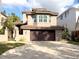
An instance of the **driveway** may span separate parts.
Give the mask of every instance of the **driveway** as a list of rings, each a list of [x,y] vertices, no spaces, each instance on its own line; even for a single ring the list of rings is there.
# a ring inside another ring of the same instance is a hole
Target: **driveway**
[[[30,43],[27,43],[26,45],[19,47],[18,47],[14,49],[12,49],[4,53],[2,53],[4,54],[0,56],[0,59],[79,59],[79,46],[75,45],[73,45],[65,43],[57,42],[53,42],[49,41],[49,42],[46,41],[42,42],[44,41],[38,42],[39,41],[34,42],[34,41]]]

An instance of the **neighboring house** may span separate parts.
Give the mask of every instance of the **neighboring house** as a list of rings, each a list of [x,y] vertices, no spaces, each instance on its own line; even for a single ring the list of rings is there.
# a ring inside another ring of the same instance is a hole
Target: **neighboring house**
[[[57,19],[59,20],[57,21],[59,26],[64,26],[66,29],[67,27],[70,33],[73,31],[79,31],[79,24],[78,26],[79,22],[79,8],[72,7],[70,8],[65,11],[60,15],[59,15]]]
[[[4,13],[0,12],[0,30],[4,25],[5,20],[6,22],[7,17]]]
[[[20,34],[22,35],[18,35],[17,33],[16,37],[18,38],[22,36],[23,34],[23,38],[24,37],[29,41],[51,41],[60,40],[61,39],[61,35],[63,28],[64,27],[57,26],[57,17],[58,13],[49,11],[47,9],[41,8],[35,8],[30,11],[26,11],[22,12],[23,14],[23,24],[18,24],[19,27],[22,32],[23,29],[23,33]],[[18,31],[15,32],[20,33]],[[16,28],[17,30],[19,29],[17,28]]]
[[[4,13],[0,12],[0,32],[1,30],[0,35],[0,41],[8,41],[8,29],[6,27],[5,30],[2,29],[4,25],[5,20],[6,22],[7,17]],[[4,33],[1,32],[5,31],[4,32]]]

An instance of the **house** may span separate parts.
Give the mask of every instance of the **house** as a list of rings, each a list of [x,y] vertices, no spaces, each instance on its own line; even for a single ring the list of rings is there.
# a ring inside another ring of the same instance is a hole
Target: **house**
[[[4,13],[0,12],[0,30],[3,26],[5,21],[6,21],[7,17]]]
[[[3,29],[4,23],[6,21],[7,17],[4,13],[0,12],[0,39],[1,43],[3,41],[8,41],[8,29],[7,28]]]
[[[20,30],[24,31],[23,32],[20,36],[17,37],[21,37],[23,35],[24,38],[25,36],[28,41],[53,41],[60,40],[61,39],[61,35],[63,28],[64,27],[57,26],[57,17],[58,13],[56,12],[48,11],[47,9],[43,8],[34,8],[31,10],[22,12],[23,14],[23,24],[18,24],[19,27],[20,25]]]
[[[74,31],[79,31],[79,24],[78,26],[79,22],[79,8],[75,7],[72,7],[68,9],[58,16],[57,19],[58,19],[57,24],[60,26],[64,26],[65,28],[69,28],[68,29],[70,33],[70,34]]]

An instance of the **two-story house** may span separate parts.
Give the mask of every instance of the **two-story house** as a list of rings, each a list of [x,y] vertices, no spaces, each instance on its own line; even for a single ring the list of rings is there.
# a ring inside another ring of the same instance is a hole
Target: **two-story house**
[[[28,39],[26,40],[33,41],[51,41],[60,40],[61,38],[61,33],[63,32],[61,32],[63,29],[63,27],[57,26],[57,17],[58,13],[56,12],[48,11],[47,9],[43,8],[34,8],[31,10],[22,12],[23,14],[23,23],[25,23],[25,25],[20,25],[20,29],[23,30],[23,35]]]
[[[74,31],[79,31],[79,24],[78,26],[79,22],[79,8],[75,7],[72,7],[68,9],[58,16],[58,19],[57,24],[60,26],[65,26],[63,27],[68,28],[69,32],[72,33]]]
[[[0,30],[3,26],[5,21],[6,21],[7,17],[4,13],[0,12]]]

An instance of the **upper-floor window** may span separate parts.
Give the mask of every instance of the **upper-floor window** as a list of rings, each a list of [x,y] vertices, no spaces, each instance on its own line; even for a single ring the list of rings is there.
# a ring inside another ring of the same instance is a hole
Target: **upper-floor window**
[[[41,14],[39,17],[39,22],[43,22],[43,16]]]
[[[39,15],[39,22],[47,22],[47,15]]]
[[[65,17],[69,16],[69,10],[65,12]]]
[[[36,15],[31,16],[33,17],[34,22],[37,22]]]
[[[48,16],[44,15],[44,22],[47,22],[47,17]]]
[[[63,19],[63,15],[61,15],[60,17],[61,21]]]
[[[67,17],[67,13],[65,11],[65,17]]]

